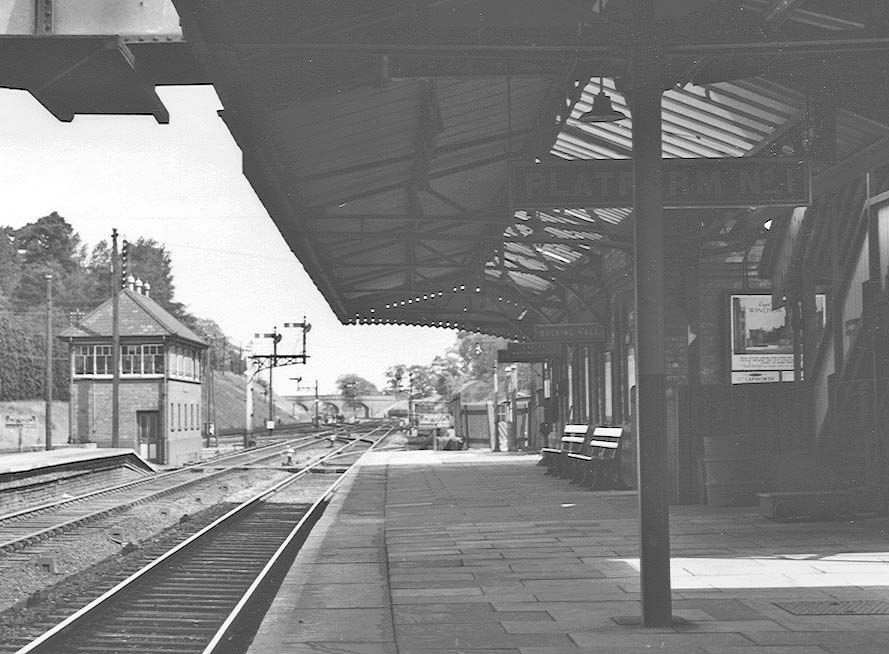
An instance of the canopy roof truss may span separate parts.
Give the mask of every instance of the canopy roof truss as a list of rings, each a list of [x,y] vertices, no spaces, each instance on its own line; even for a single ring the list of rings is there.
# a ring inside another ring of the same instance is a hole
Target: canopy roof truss
[[[528,0],[389,0],[372,6],[341,0],[237,5],[219,0],[176,0],[185,38],[214,83],[226,109],[223,116],[245,153],[245,171],[282,233],[342,321],[448,326],[525,339],[535,323],[564,321],[579,313],[602,316],[607,293],[599,268],[606,249],[632,250],[632,213],[628,208],[599,209],[576,207],[536,211],[513,207],[507,182],[509,162],[630,158],[632,121],[588,124],[578,121],[602,87],[618,110],[631,114],[623,92],[633,72],[628,62],[636,43],[627,0],[539,3]],[[673,158],[789,155],[815,157],[817,171],[836,166],[866,148],[886,149],[886,54],[889,50],[889,24],[879,2],[810,0],[672,0],[663,2],[663,154]],[[730,252],[750,247],[776,210],[671,210],[672,240],[683,246]]]

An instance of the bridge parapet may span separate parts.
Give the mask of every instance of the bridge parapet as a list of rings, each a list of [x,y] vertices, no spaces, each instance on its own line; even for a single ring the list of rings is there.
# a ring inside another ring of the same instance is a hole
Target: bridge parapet
[[[341,394],[325,394],[317,396],[319,408],[319,413],[357,414],[361,417],[385,417],[390,408],[403,405],[403,409],[407,407],[406,399],[392,395],[360,395],[354,401],[354,406],[350,406],[346,399]],[[303,395],[288,395],[283,397],[284,401],[292,403],[296,406],[306,407],[311,414],[314,410],[316,397],[313,393]]]

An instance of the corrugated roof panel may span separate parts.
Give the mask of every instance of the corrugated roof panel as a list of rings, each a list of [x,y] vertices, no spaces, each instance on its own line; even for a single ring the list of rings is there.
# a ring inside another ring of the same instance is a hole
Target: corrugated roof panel
[[[769,133],[776,127],[774,123],[742,113],[733,112],[728,105],[714,104],[707,88],[686,86],[682,91],[670,90],[663,95],[664,105],[671,111],[686,113],[693,111],[700,112],[700,119],[705,119],[709,124],[716,125],[725,130],[734,132],[740,136],[749,132],[749,140],[755,140],[757,135],[764,135]]]

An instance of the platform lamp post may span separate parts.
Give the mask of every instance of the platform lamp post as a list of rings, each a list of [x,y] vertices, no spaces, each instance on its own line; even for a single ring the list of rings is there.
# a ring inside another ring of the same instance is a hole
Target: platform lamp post
[[[504,368],[506,385],[505,390],[505,397],[507,409],[506,416],[507,444],[507,451],[515,451],[515,431],[516,427],[515,410],[515,383],[511,384],[510,382],[517,369],[516,364],[512,364]]]
[[[492,451],[496,452],[500,452],[499,427],[499,395],[498,364],[496,360],[493,364],[493,385],[492,389],[493,399],[493,411],[494,415],[493,426]]]
[[[491,396],[492,420],[488,423],[491,430],[490,439],[491,450],[495,452],[500,452],[499,441],[499,410],[498,397],[499,393],[498,374],[498,364],[496,356],[496,344],[492,343],[495,350],[495,356],[492,365],[492,385]],[[481,343],[476,343],[474,352],[476,356],[481,357],[484,352],[483,347]]]

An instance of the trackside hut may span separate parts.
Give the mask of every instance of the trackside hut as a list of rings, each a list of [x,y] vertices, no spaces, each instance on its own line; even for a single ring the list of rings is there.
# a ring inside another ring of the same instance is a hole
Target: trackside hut
[[[120,357],[119,412],[119,446],[132,448],[153,462],[176,465],[199,459],[201,447],[202,360],[207,345],[201,338],[166,311],[146,293],[141,293],[131,286],[120,291],[119,308]],[[78,323],[64,330],[60,336],[69,343],[71,398],[70,412],[71,442],[76,443],[94,442],[100,447],[112,447],[112,301],[110,298]]]

